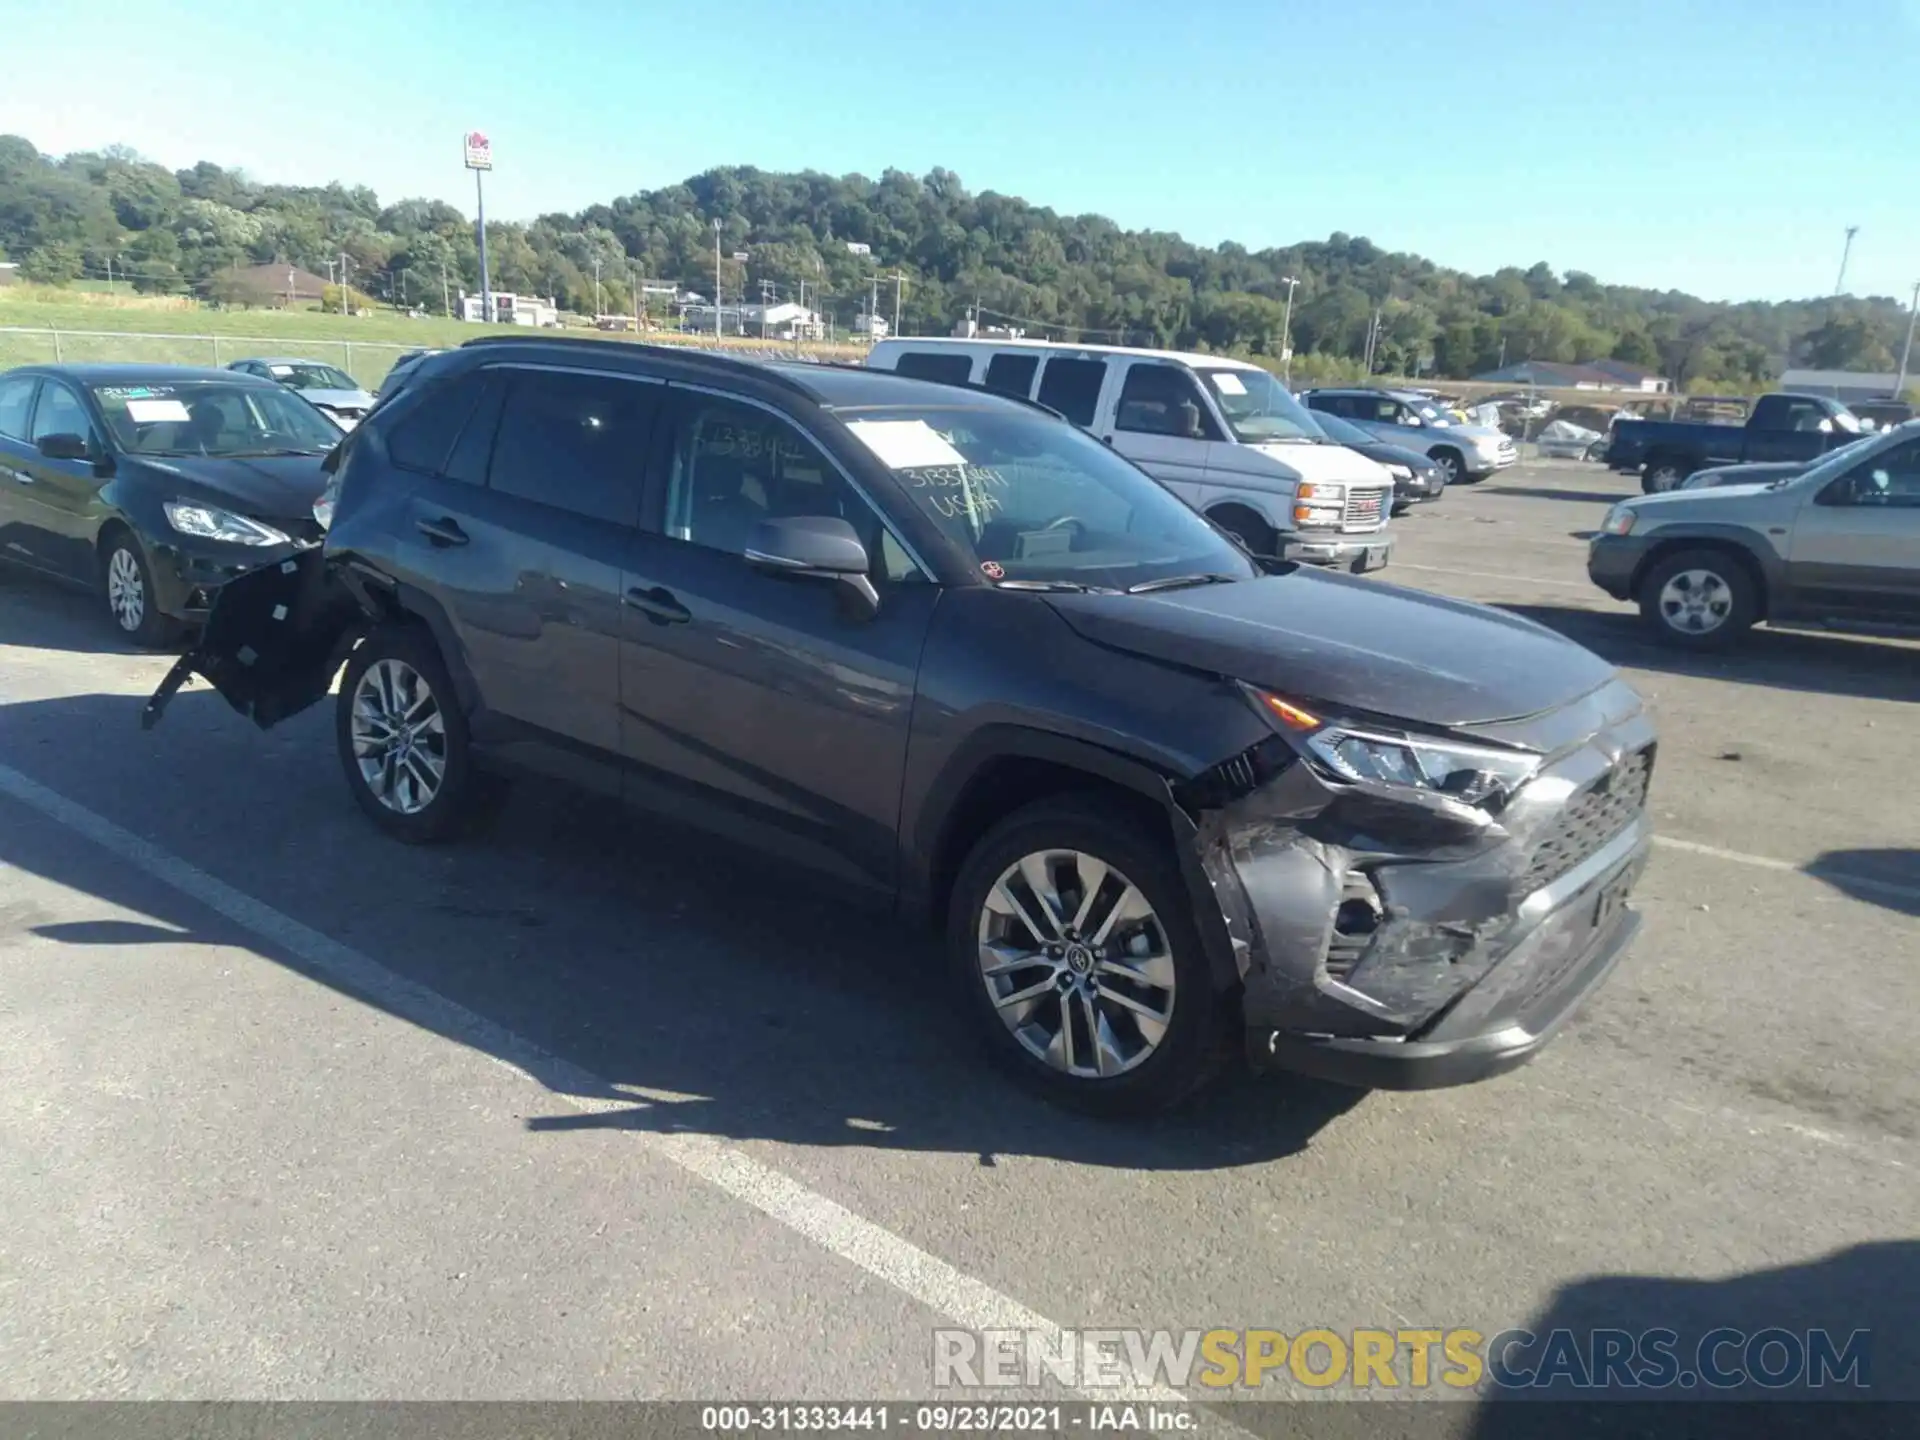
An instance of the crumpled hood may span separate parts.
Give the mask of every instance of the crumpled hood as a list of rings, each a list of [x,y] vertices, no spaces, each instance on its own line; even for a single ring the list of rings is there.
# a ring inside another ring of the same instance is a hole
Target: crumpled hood
[[[1615,670],[1606,660],[1544,627],[1496,609],[1303,566],[1286,574],[1146,595],[1050,594],[1045,598],[1075,631],[1091,641],[1134,654],[1247,682],[1308,702],[1383,715],[1431,726],[1458,727],[1522,718],[1562,706],[1606,684]]]
[[[308,456],[228,458],[194,456],[172,457],[138,457],[137,463],[162,485],[170,480],[179,485],[179,498],[203,499],[248,516],[265,520],[302,520],[311,518],[311,508],[328,480],[321,468],[323,456]]]
[[[358,390],[304,389],[295,392],[314,405],[332,408],[366,409],[371,407],[375,399],[368,391]]]

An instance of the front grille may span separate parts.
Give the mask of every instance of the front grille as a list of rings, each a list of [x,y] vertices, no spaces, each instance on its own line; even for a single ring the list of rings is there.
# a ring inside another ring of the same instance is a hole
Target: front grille
[[[1343,528],[1349,530],[1375,528],[1381,524],[1386,507],[1386,497],[1390,492],[1385,489],[1370,488],[1353,490],[1349,493],[1343,515]]]
[[[1536,847],[1522,881],[1521,892],[1528,895],[1571,872],[1622,832],[1645,808],[1654,756],[1651,747],[1619,761],[1611,770],[1569,800],[1565,808]]]

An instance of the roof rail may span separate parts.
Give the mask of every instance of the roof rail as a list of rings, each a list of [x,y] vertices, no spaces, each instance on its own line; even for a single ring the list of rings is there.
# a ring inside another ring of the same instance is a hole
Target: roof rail
[[[813,393],[802,383],[754,358],[689,346],[603,339],[581,336],[554,336],[535,334],[526,336],[506,335],[480,336],[462,343],[460,349],[500,346],[545,346],[575,349],[590,349],[600,353],[615,351],[640,352],[648,356],[735,372],[747,371],[811,399]]]
[[[897,371],[878,369],[847,361],[821,361],[819,367],[859,371],[868,374],[886,374],[918,383],[942,385],[964,389],[1019,404],[1065,421],[1067,417],[1060,411],[1028,397],[995,389],[969,380],[965,382],[935,379],[919,376],[900,376]]]

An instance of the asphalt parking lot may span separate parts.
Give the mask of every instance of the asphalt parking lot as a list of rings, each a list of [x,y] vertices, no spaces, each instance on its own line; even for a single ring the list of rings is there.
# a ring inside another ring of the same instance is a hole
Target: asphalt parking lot
[[[0,1247],[0,1392],[11,1398],[925,1397],[934,1326],[1331,1327],[1771,1326],[1874,1330],[1874,1389],[1920,1399],[1920,817],[1920,647],[1763,631],[1731,658],[1682,658],[1642,641],[1633,615],[1586,584],[1582,533],[1634,482],[1573,461],[1529,463],[1405,518],[1389,581],[1519,608],[1621,664],[1656,709],[1663,733],[1654,790],[1660,844],[1638,898],[1647,929],[1607,986],[1539,1061],[1508,1077],[1459,1091],[1369,1095],[1279,1079],[1238,1081],[1150,1127],[1119,1128],[1040,1109],[983,1067],[930,971],[929,947],[714,842],[523,784],[491,837],[449,849],[409,850],[376,837],[337,775],[327,709],[263,736],[197,687],[149,734],[137,712],[169,662],[120,650],[85,598],[0,576]]]

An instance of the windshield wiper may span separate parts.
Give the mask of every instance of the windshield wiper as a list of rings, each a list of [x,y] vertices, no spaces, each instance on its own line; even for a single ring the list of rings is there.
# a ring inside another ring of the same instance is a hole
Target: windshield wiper
[[[1071,592],[1084,593],[1093,588],[1081,583],[1065,580],[1019,579],[995,581],[996,589],[1043,592]]]
[[[1217,583],[1234,583],[1239,577],[1218,573],[1199,573],[1161,578],[1142,582],[1127,588],[1125,593],[1132,595]]]
[[[267,449],[220,452],[212,458],[304,457],[326,454],[327,450],[313,449],[277,448]]]

